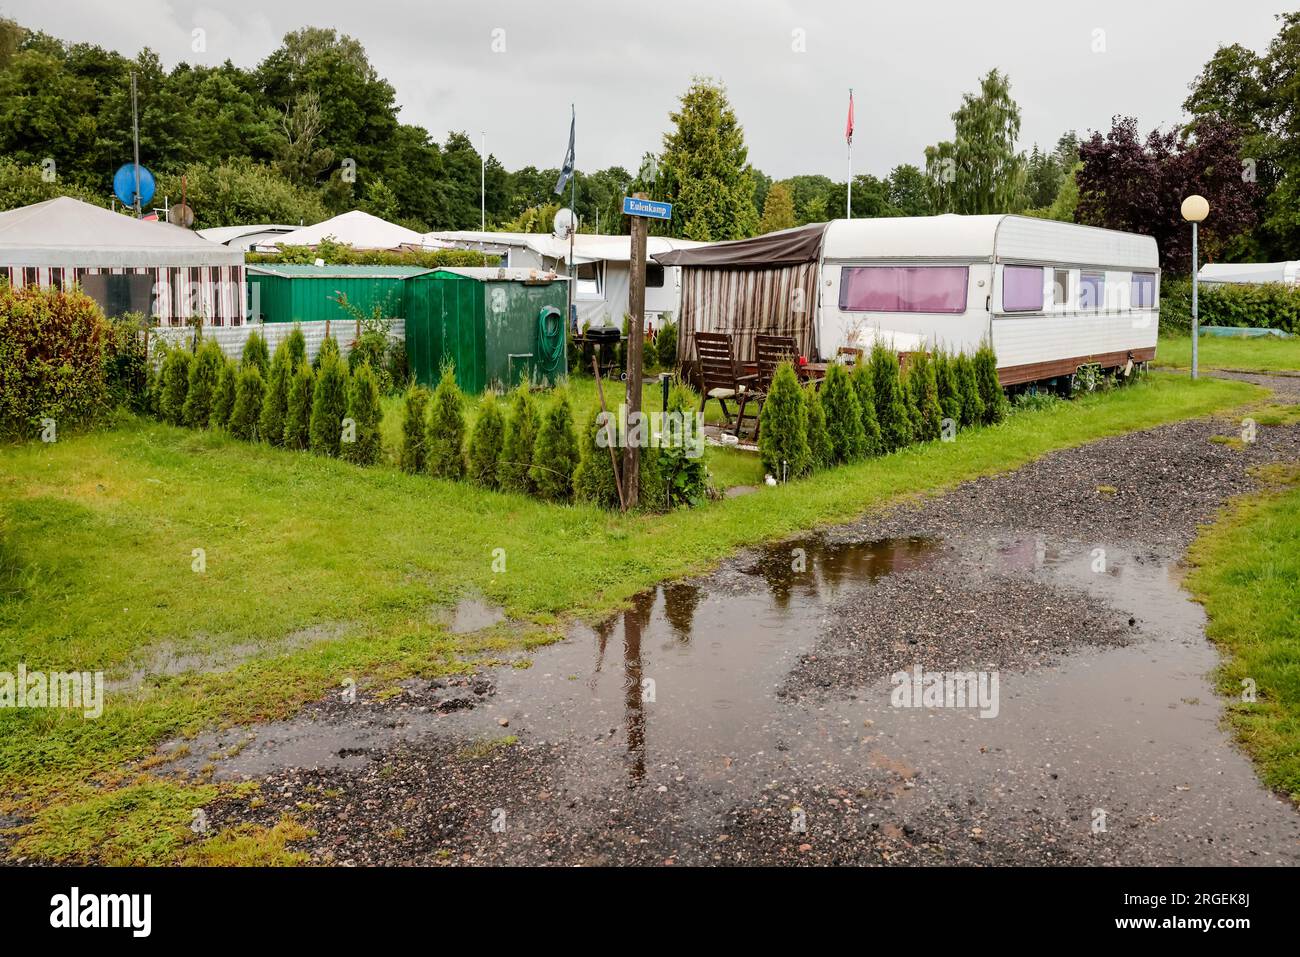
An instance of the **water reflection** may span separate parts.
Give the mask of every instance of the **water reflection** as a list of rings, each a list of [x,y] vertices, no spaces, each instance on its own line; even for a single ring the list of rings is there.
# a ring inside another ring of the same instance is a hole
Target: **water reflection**
[[[658,722],[673,725],[673,734],[728,733],[740,736],[788,665],[785,656],[809,638],[810,621],[827,595],[843,587],[921,566],[933,558],[939,541],[919,537],[843,543],[816,537],[768,547],[746,573],[764,584],[759,590],[720,585],[714,590],[695,582],[674,582],[634,595],[627,610],[594,626],[596,658],[588,686],[597,696],[602,685],[612,693],[615,676],[603,674],[611,640],[621,631],[623,661],[620,688],[629,783],[634,786],[645,780],[647,761],[647,725],[659,692],[666,692],[671,705],[658,713]]]

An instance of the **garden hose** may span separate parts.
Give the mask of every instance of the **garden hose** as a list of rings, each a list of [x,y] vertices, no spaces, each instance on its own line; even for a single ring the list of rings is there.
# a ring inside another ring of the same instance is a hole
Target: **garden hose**
[[[539,370],[544,378],[555,383],[565,371],[565,356],[566,336],[562,314],[556,307],[548,306],[540,310],[538,321],[537,346],[539,365]]]

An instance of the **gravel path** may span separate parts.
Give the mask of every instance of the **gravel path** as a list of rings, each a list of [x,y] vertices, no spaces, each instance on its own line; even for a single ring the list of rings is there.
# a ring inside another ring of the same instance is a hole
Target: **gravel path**
[[[627,613],[535,654],[531,669],[506,669],[452,686],[413,682],[396,698],[324,702],[288,723],[210,736],[191,746],[192,753],[233,752],[216,763],[218,777],[261,779],[261,806],[232,802],[209,809],[210,823],[272,822],[290,812],[315,829],[304,848],[321,863],[902,864],[1300,864],[1300,814],[1258,785],[1252,768],[1219,728],[1220,705],[1206,679],[1218,658],[1203,636],[1203,613],[1179,588],[1178,562],[1198,529],[1231,497],[1253,489],[1252,467],[1300,459],[1300,426],[1261,427],[1255,444],[1232,442],[1240,423],[1208,419],[1180,423],[1051,454],[1011,474],[966,483],[950,493],[799,541],[738,556],[706,579],[669,585],[642,596]],[[986,719],[974,708],[896,707],[892,674],[967,670],[998,678],[997,715]],[[1282,400],[1300,399],[1300,380],[1234,376],[1275,385]]]

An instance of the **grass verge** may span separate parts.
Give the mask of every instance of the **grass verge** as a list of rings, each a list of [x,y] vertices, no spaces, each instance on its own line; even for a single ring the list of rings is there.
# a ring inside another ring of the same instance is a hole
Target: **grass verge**
[[[1217,674],[1217,689],[1228,700],[1226,719],[1236,738],[1257,763],[1263,783],[1300,804],[1300,466],[1263,469],[1265,492],[1243,498],[1227,508],[1219,521],[1205,529],[1191,549],[1188,558],[1194,567],[1185,584],[1204,606],[1209,620],[1207,634],[1226,656]]]
[[[1204,336],[1198,340],[1198,362],[1201,367],[1246,372],[1287,372],[1300,373],[1300,337],[1278,339],[1273,337],[1235,338]],[[1156,365],[1160,367],[1190,369],[1191,361],[1191,336],[1163,336],[1158,343]]]

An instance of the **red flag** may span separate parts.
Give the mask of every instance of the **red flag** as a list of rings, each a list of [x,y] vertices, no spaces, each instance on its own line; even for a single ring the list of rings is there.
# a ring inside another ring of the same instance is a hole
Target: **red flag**
[[[854,131],[854,103],[852,90],[850,90],[849,104],[845,134],[847,143],[851,145]]]

